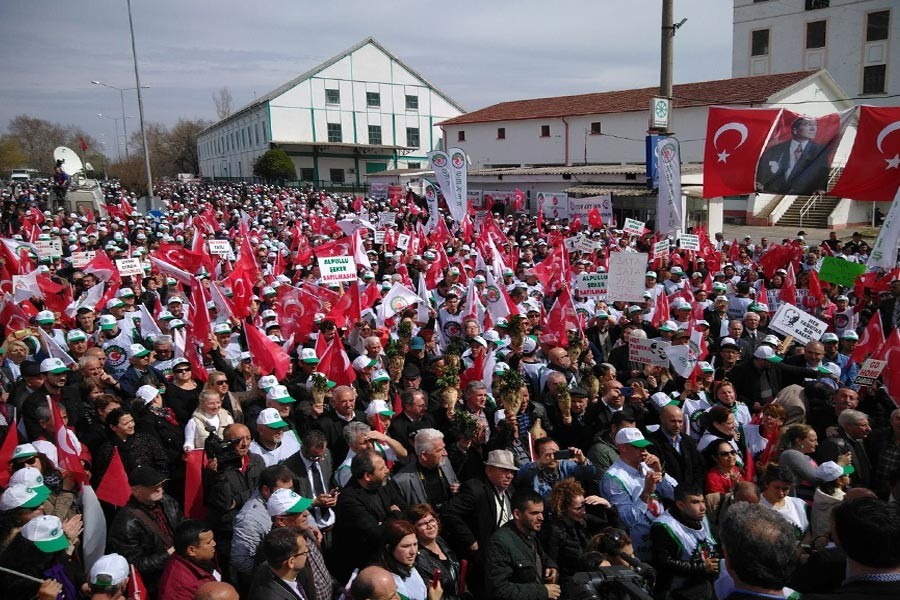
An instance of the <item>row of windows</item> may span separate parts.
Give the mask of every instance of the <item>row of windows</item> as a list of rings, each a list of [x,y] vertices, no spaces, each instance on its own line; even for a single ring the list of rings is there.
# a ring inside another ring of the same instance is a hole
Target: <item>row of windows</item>
[[[381,108],[381,94],[378,92],[366,92],[366,104],[368,108]],[[325,88],[326,104],[340,104],[341,100],[340,89],[329,89]],[[405,109],[409,111],[418,111],[419,105],[419,96],[406,94],[405,97]]]
[[[591,122],[589,133],[593,135],[597,135],[601,134],[601,122]],[[550,125],[540,125],[540,137],[550,137],[551,133],[551,129]],[[506,139],[506,127],[499,127],[497,130],[497,139],[502,140]],[[458,137],[457,141],[462,142],[466,141],[465,132],[464,130],[459,130],[457,137]]]
[[[343,142],[342,127],[340,123],[328,123],[327,127],[328,143],[339,143]],[[369,144],[374,145],[382,145],[382,127],[379,125],[368,125],[368,136]],[[419,128],[406,127],[406,134],[407,146],[420,148],[420,132]]]
[[[828,8],[830,5],[830,0],[805,0],[805,10],[809,11],[814,10]],[[753,3],[760,3],[770,1],[768,0],[753,0]]]
[[[207,141],[201,148],[201,154],[200,158],[206,158],[213,156],[248,148],[248,146],[259,146],[268,143],[269,138],[265,122],[260,123],[255,123],[234,131],[221,135],[216,139]]]

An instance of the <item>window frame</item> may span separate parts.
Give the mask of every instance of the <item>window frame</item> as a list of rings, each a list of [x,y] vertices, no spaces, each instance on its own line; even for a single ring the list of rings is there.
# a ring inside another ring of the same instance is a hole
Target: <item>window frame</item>
[[[866,13],[865,34],[865,39],[866,43],[873,42],[880,42],[889,40],[890,36],[891,11],[889,8],[884,10],[878,10]],[[887,21],[884,28],[884,37],[878,38],[870,38],[870,35],[873,29],[871,21],[873,15],[879,15],[883,13],[887,13]]]
[[[406,127],[406,138],[407,146],[417,148],[421,147],[421,133],[420,128],[416,127]],[[416,143],[412,143],[411,138],[411,133],[414,132],[415,142]]]
[[[340,105],[341,100],[340,95],[340,88],[325,88],[325,101],[327,105]],[[337,95],[336,101],[329,100],[329,93],[333,93]]]
[[[381,97],[379,92],[366,91],[366,104],[367,108],[381,108]],[[373,100],[375,101],[373,104]]]
[[[329,143],[343,143],[342,125],[341,123],[327,123],[327,134]],[[333,136],[333,132],[332,127],[337,127],[337,136]],[[333,139],[335,137],[338,139]]]
[[[371,124],[367,126],[368,141],[370,145],[383,145],[382,129],[382,125],[373,125]],[[374,141],[373,136],[373,128],[377,128],[377,141]]]
[[[405,110],[412,112],[419,112],[419,96],[417,95],[405,94]],[[410,100],[414,100],[414,106],[410,106]]]
[[[750,36],[750,54],[751,58],[770,56],[771,46],[771,28],[765,28],[761,29],[752,30]],[[761,34],[764,32],[766,37],[765,42],[765,53],[755,53],[756,41],[756,34]]]
[[[805,38],[804,42],[805,50],[819,50],[827,47],[828,35],[828,23],[826,19],[819,20],[806,22],[805,27]],[[821,45],[815,46],[810,46],[810,27],[816,25],[821,25],[823,29],[821,33]]]
[[[540,128],[540,133],[539,137],[543,138],[547,138],[551,137],[551,127],[548,123],[548,125],[541,125]]]
[[[505,140],[506,138],[506,128],[504,127],[498,127],[497,130],[497,139],[500,140]]]

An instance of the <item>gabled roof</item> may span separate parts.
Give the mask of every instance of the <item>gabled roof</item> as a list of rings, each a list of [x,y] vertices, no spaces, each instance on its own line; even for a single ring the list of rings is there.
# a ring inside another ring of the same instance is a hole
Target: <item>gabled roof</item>
[[[255,99],[250,103],[242,107],[227,117],[211,125],[208,129],[214,128],[227,121],[234,118],[247,111],[263,105],[288,91],[349,55],[369,44],[373,45],[383,52],[418,79],[424,83],[460,112],[466,111],[437,87],[387,49],[373,37],[370,36],[349,48],[282,85],[270,92]]]
[[[571,116],[643,111],[649,110],[651,98],[659,95],[659,87],[647,88],[505,102],[497,104],[441,122],[441,126],[475,123],[564,117]],[[697,106],[740,104],[764,104],[775,94],[806,79],[816,77],[819,72],[804,71],[798,72],[681,84],[673,86],[673,109]]]

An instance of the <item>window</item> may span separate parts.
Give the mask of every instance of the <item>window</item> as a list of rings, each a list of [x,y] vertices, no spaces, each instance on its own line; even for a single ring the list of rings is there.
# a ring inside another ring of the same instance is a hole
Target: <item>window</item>
[[[418,111],[418,97],[414,95],[405,95],[405,104],[406,110],[413,111]]]
[[[601,122],[592,122],[590,128],[590,134],[595,135],[600,135],[601,133]]]
[[[465,132],[464,130],[463,130],[458,131],[457,139],[458,137],[458,142],[462,142],[466,141]]]
[[[367,106],[371,108],[378,108],[381,106],[380,99],[380,93],[376,92],[366,92],[366,98]]]
[[[369,144],[374,145],[378,145],[382,144],[382,130],[380,125],[368,125],[368,136]]]
[[[410,169],[420,169],[421,167],[421,163],[417,162],[411,162],[407,163],[407,168]]]
[[[499,127],[501,128],[497,128],[497,139],[506,139],[506,132],[504,127]]]
[[[340,104],[340,89],[325,89],[326,103],[328,104]]]
[[[315,181],[315,170],[312,168],[300,168],[300,181]]]
[[[822,20],[823,21],[808,22],[806,26],[806,48],[811,49],[824,48],[826,45],[826,38],[827,26],[826,21]]]
[[[342,143],[342,127],[340,123],[327,123],[328,142],[335,143]]]
[[[550,137],[550,126],[548,125],[542,125],[540,131],[540,137]]]
[[[805,11],[814,10],[828,8],[830,4],[830,0],[805,0]]]
[[[879,65],[873,65],[864,67],[863,82],[862,94],[881,94],[885,92],[886,66],[884,63]]]
[[[259,127],[258,123],[255,123],[254,126],[255,140],[255,144],[258,145],[260,144],[259,131]]]
[[[420,139],[419,128],[406,128],[406,132],[407,146],[419,148],[420,144]]]
[[[866,42],[888,40],[889,30],[890,11],[885,11],[872,12],[867,15],[867,21]]]
[[[767,28],[763,30],[756,30],[751,33],[751,56],[765,56],[769,54],[769,36],[770,32]]]
[[[268,136],[267,131],[266,124],[264,121],[262,125],[263,141],[264,143],[268,142]]]
[[[329,169],[329,175],[331,183],[339,183],[341,184],[345,182],[344,169],[333,169]]]

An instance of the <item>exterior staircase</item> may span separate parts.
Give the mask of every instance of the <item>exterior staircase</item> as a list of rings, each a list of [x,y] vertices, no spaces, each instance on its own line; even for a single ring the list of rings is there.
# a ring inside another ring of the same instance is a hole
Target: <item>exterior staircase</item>
[[[828,218],[841,199],[821,196],[813,196],[807,197],[801,196],[796,199],[790,207],[777,222],[777,226],[802,227],[824,229],[828,228]]]

